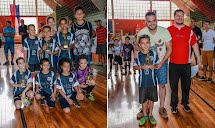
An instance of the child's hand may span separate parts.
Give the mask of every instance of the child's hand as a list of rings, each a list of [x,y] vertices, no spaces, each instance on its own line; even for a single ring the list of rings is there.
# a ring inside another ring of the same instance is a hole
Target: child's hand
[[[70,97],[67,101],[70,105],[73,104],[72,98],[71,100]]]
[[[53,54],[50,50],[48,53],[49,54]]]
[[[56,94],[54,92],[51,96],[51,100],[54,101],[56,100]]]
[[[152,70],[155,68],[154,65],[151,65],[148,67]]]
[[[80,92],[78,93],[77,94],[76,99],[79,100],[83,100],[84,99],[84,95]]]
[[[47,47],[45,44],[42,48],[43,52],[44,51],[48,48]]]
[[[25,87],[25,83],[21,83],[20,86],[22,88],[24,88]]]
[[[24,99],[26,97],[24,91],[21,95],[21,99]]]
[[[89,85],[87,85],[83,83],[79,85],[79,87],[84,88],[85,88]]]
[[[65,49],[61,46],[59,46],[60,51],[61,50],[63,50]]]
[[[149,66],[145,64],[141,66],[141,69],[148,69],[149,67]]]

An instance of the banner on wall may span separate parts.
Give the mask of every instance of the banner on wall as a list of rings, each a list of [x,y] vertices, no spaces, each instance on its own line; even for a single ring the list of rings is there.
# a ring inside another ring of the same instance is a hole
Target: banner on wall
[[[16,15],[18,23],[19,25],[20,21],[20,16],[19,5],[15,5],[16,11]]]
[[[10,10],[12,22],[12,23],[15,27],[15,5],[14,4],[10,4]]]

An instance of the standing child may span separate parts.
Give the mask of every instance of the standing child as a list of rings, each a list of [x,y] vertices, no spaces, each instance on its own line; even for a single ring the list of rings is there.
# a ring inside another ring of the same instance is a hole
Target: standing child
[[[56,40],[53,38],[51,38],[51,27],[49,26],[44,26],[42,29],[43,37],[45,38],[42,38],[41,42],[40,40],[40,48],[41,48],[39,52],[41,53],[41,59],[45,58],[49,58],[48,59],[51,65],[50,66],[51,70],[54,71],[55,71],[56,68],[54,62],[54,55],[58,54],[58,48]]]
[[[155,75],[155,71],[154,68],[157,68],[157,65],[155,65],[158,59],[156,52],[150,50],[150,38],[148,35],[144,35],[139,38],[139,45],[141,49],[141,51],[139,52],[137,57],[134,62],[134,70],[139,70],[139,103],[142,104],[142,109],[144,116],[140,119],[139,124],[140,125],[144,125],[148,118],[151,124],[156,124],[156,120],[154,118],[152,114],[154,102],[156,102],[158,99],[157,88],[157,83]],[[149,110],[148,112],[146,111]]]
[[[110,68],[108,76],[110,77],[112,70],[113,61],[112,63],[113,60],[113,50],[114,44],[112,40],[111,41],[111,36],[109,33],[108,38],[108,57],[110,65]]]
[[[119,44],[119,40],[117,39],[114,40],[114,45],[112,49],[114,53],[114,58],[115,72],[115,76],[117,76],[118,63],[120,66],[121,74],[124,75],[123,71],[122,70],[122,56],[121,58],[122,54],[122,46],[123,45]]]
[[[10,81],[10,84],[13,88],[14,86],[13,93],[14,97],[14,101],[16,109],[20,109],[22,104],[22,100],[26,98],[33,99],[34,97],[34,93],[31,89],[33,82],[31,74],[31,72],[25,68],[25,63],[24,58],[20,57],[18,59],[17,57],[16,64],[17,64],[19,69],[14,72]]]
[[[70,105],[73,104],[77,107],[79,108],[81,107],[78,101],[79,100],[83,99],[84,96],[83,95],[78,85],[80,85],[79,84],[76,77],[73,73],[70,72],[70,60],[63,58],[62,60],[61,58],[60,65],[61,71],[62,71],[58,77],[57,82],[57,89],[60,94],[59,96],[59,100],[61,108],[63,109],[65,113],[69,113],[70,111]]]
[[[37,73],[36,78],[36,99],[39,100],[40,100],[40,104],[43,105],[45,104],[45,100],[47,101],[47,105],[51,108],[54,107],[56,98],[56,77],[54,72],[52,71],[50,71],[50,64],[49,59],[45,58],[42,58],[40,62],[41,71]]]
[[[90,71],[90,67],[88,66],[87,65],[87,60],[85,55],[81,55],[80,57],[79,55],[79,67],[75,70],[75,74],[77,78],[81,88],[84,90],[86,90],[86,96],[89,100],[93,101],[95,100],[93,94],[92,90],[94,89],[95,85],[95,81],[92,76],[92,71]]]
[[[72,65],[73,67],[72,58],[71,52],[70,50],[74,48],[74,38],[72,33],[68,32],[68,30],[67,19],[65,18],[61,18],[59,21],[60,26],[62,30],[60,31],[62,32],[58,32],[57,35],[57,40],[59,48],[59,60],[58,58],[59,62],[58,60],[59,63],[62,58],[66,58],[70,60],[71,67]]]
[[[35,72],[40,70],[39,63],[39,51],[40,49],[39,44],[40,40],[37,36],[36,38],[35,27],[33,24],[29,24],[31,25],[28,25],[28,30],[27,30],[29,34],[29,37],[28,37],[24,39],[24,48],[25,52],[24,53],[24,57],[26,64],[26,68],[28,68],[32,73],[33,71],[33,78],[36,74],[37,73]]]
[[[131,54],[134,49],[133,46],[129,41],[130,41],[130,37],[128,36],[126,37],[125,38],[125,44],[123,46],[123,60],[125,68],[125,74],[127,74],[127,66],[129,70],[129,74],[131,74],[130,68],[131,58]]]
[[[84,17],[85,15],[83,7],[77,6],[74,10],[75,17],[77,21],[77,22],[74,23],[72,29],[71,27],[71,32],[74,34],[75,38],[75,46],[74,50],[73,50],[77,67],[78,67],[78,57],[83,54],[87,56],[88,65],[90,65],[91,59],[91,46],[92,42],[91,41],[93,28],[92,30],[92,24],[89,22],[84,20]]]

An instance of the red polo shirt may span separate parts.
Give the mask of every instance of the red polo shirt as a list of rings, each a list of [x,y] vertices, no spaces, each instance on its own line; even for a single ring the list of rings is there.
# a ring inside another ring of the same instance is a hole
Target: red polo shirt
[[[97,44],[102,44],[106,43],[107,31],[108,30],[104,27],[102,26],[98,28],[96,28]]]
[[[172,39],[172,52],[170,56],[170,63],[179,64],[186,64],[191,63],[190,58],[190,54],[191,48],[190,46],[194,45],[197,41],[197,39],[191,28],[185,25],[185,26],[180,29],[176,28],[173,24],[173,26],[168,27],[168,29],[171,35]]]

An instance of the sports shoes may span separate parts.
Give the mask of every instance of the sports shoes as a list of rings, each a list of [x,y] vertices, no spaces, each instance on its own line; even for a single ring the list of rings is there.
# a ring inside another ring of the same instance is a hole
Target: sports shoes
[[[210,83],[212,82],[212,79],[210,78],[208,78],[207,82]]]
[[[187,104],[185,105],[182,104],[182,106],[185,112],[190,112],[190,108]]]
[[[75,106],[75,107],[80,108],[81,106],[77,100],[73,101],[73,102]]]
[[[139,127],[140,126],[144,125],[147,120],[148,120],[148,116],[144,116],[140,119],[139,123]]]
[[[175,114],[176,112],[177,114],[177,107],[172,107],[171,110],[171,112]]]
[[[11,65],[14,65],[14,63],[15,62],[11,61]]]
[[[44,105],[45,104],[45,100],[44,99],[40,99],[40,105]]]
[[[200,77],[199,80],[204,81],[208,80],[204,77]]]
[[[151,124],[155,125],[157,123],[154,117],[153,116],[149,116],[149,120]]]
[[[90,94],[86,94],[87,98],[91,101],[94,101],[95,99],[93,95],[93,92],[88,93]]]
[[[167,110],[163,107],[161,108],[159,108],[159,112],[162,117],[164,118],[168,118]]]
[[[2,65],[9,65],[9,61],[7,61]]]

